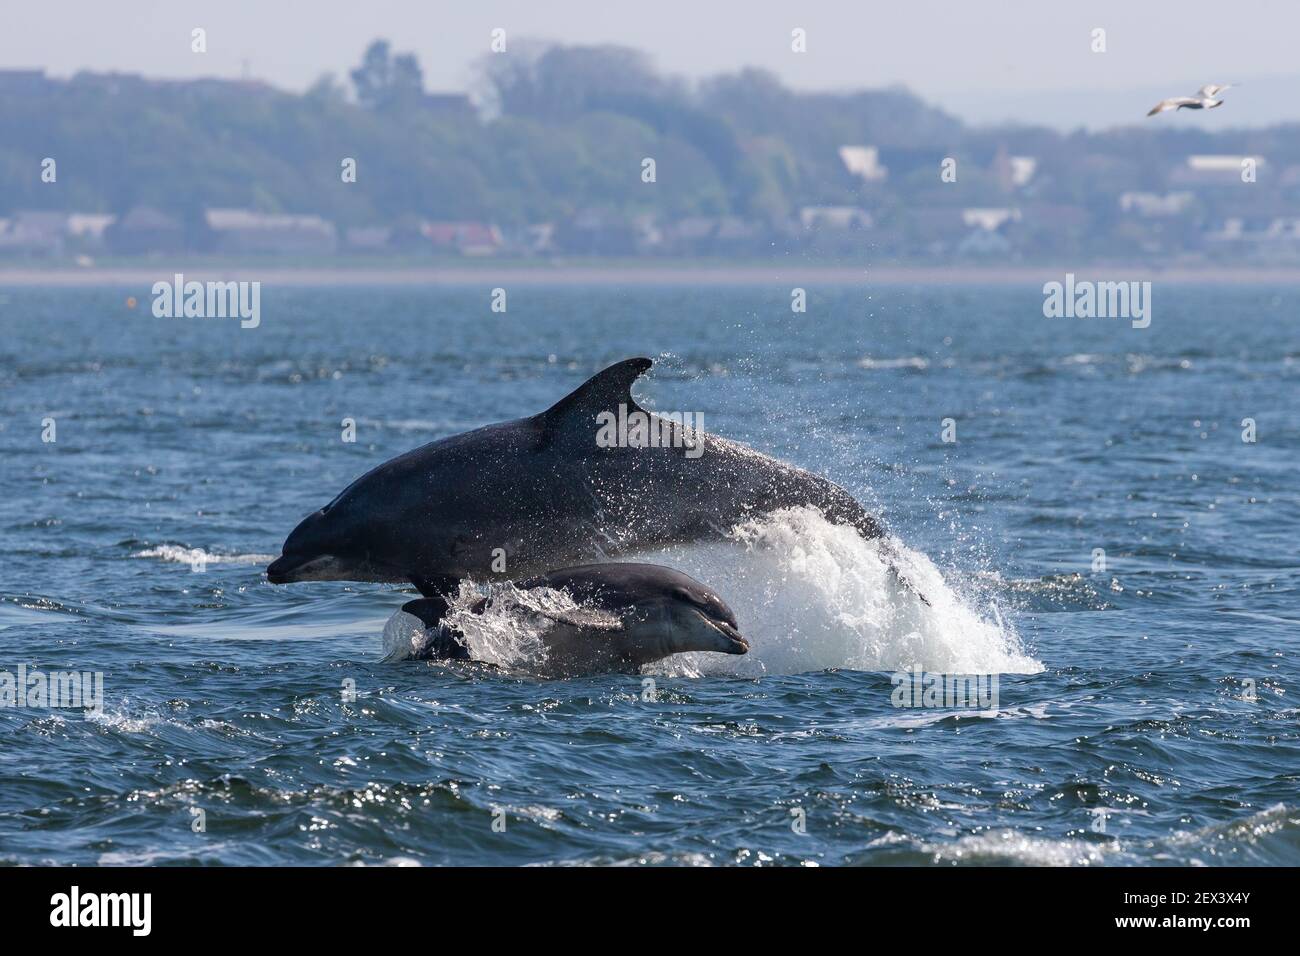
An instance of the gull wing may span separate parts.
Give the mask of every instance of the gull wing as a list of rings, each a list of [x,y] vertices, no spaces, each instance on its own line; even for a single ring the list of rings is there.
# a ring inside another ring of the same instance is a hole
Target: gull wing
[[[1230,88],[1232,84],[1209,84],[1202,87],[1198,92],[1199,96],[1205,98],[1213,98],[1218,94]]]
[[[1162,100],[1148,112],[1147,116],[1152,116],[1158,113],[1184,106],[1199,103],[1199,99],[1191,97],[1173,97]]]

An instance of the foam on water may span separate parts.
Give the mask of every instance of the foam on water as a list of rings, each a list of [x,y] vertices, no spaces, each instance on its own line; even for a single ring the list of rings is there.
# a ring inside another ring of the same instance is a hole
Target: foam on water
[[[981,613],[951,587],[928,558],[895,543],[900,571],[931,601],[928,608],[891,571],[877,541],[866,541],[850,527],[832,524],[813,508],[784,510],[737,526],[727,538],[638,553],[636,559],[681,570],[714,588],[732,608],[752,650],[745,656],[699,653],[675,655],[652,669],[679,676],[789,674],[836,668],[889,671],[917,668],[930,672],[976,674],[1040,672],[1043,666],[1023,649],[1018,637],[991,606]],[[466,635],[473,659],[526,670],[545,661],[541,636],[556,616],[588,615],[592,626],[609,626],[597,612],[577,606],[567,594],[547,589],[520,591],[511,584],[492,588],[493,600],[484,614],[469,612],[483,591],[464,582],[446,621]],[[398,613],[385,628],[384,643],[388,659],[400,659],[418,651],[424,640],[418,619]]]
[[[139,558],[155,558],[167,563],[198,564],[265,564],[275,559],[276,555],[264,554],[219,554],[199,548],[189,548],[178,545],[165,544],[135,552],[133,556]]]
[[[858,360],[859,367],[870,370],[877,369],[893,370],[898,369],[907,369],[924,370],[930,367],[929,359],[919,356],[879,359],[866,356]]]
[[[901,852],[898,862],[915,862],[908,854],[916,853],[926,862],[941,865],[1059,866],[1140,865],[1148,861],[1173,862],[1196,866],[1221,865],[1259,865],[1280,863],[1297,839],[1297,819],[1294,811],[1280,803],[1245,817],[1174,834],[1162,839],[1128,839],[1118,834],[1096,839],[1069,837],[1056,838],[1004,828],[980,834],[968,834],[951,841],[919,841],[893,833],[877,844],[896,844]],[[1110,825],[1118,830],[1123,825],[1113,821]],[[1111,811],[1112,821],[1119,815]]]
[[[892,573],[878,541],[866,541],[850,527],[831,523],[815,508],[786,509],[736,526],[728,538],[644,553],[637,558],[674,567],[709,584],[730,604],[752,649],[743,657],[706,654],[679,655],[703,673],[797,673],[833,668],[892,671],[915,668],[942,673],[1037,673],[1044,667],[1025,651],[1012,627],[1001,621],[995,605],[979,611],[957,592],[927,557],[894,542],[899,571],[931,602],[928,608]]]

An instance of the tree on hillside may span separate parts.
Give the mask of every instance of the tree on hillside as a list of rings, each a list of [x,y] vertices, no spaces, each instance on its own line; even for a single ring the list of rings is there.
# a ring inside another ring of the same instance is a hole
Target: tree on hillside
[[[642,51],[614,45],[565,47],[525,41],[511,56],[487,54],[480,63],[480,69],[488,87],[487,93],[503,114],[539,118],[572,117],[589,109],[594,97],[629,96],[653,98],[668,94],[671,84],[655,72],[649,57]]]
[[[416,56],[411,53],[392,55],[389,42],[378,38],[366,49],[361,65],[350,73],[358,102],[365,107],[378,110],[414,104],[423,96],[423,75]]]

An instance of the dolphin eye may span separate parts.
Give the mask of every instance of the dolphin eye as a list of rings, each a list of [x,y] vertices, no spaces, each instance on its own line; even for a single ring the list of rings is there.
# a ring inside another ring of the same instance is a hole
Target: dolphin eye
[[[700,606],[707,610],[710,616],[736,626],[736,622],[732,611],[719,596],[711,592],[704,592]]]
[[[673,594],[675,598],[694,607],[705,611],[712,615],[716,615],[720,604],[717,597],[707,592],[697,594],[681,586],[673,588]]]

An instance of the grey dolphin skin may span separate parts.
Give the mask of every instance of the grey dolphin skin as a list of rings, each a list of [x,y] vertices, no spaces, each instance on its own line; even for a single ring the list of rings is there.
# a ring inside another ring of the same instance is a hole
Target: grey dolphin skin
[[[606,368],[543,413],[440,439],[386,462],[354,481],[324,508],[306,517],[289,535],[278,558],[266,570],[272,584],[316,580],[411,582],[427,597],[451,592],[462,578],[502,579],[602,560],[666,544],[721,537],[741,521],[790,506],[816,506],[831,522],[851,525],[867,538],[881,537],[883,529],[849,493],[831,481],[733,442],[653,415],[661,440],[621,446],[597,440],[609,416],[648,415],[631,397],[631,385],[653,365],[649,358],[632,358]]]
[[[548,588],[567,592],[582,609],[572,614],[553,616],[540,635],[546,652],[538,670],[549,677],[614,672],[636,672],[643,665],[677,653],[699,651],[746,654],[750,646],[740,632],[732,611],[712,590],[689,576],[663,566],[635,563],[610,563],[566,568],[517,583],[517,589]],[[443,621],[449,607],[444,597],[408,601],[400,610],[417,618],[425,630],[425,642],[411,657],[415,659],[471,660],[470,650],[462,634]],[[485,597],[469,609],[482,615],[493,598]],[[584,615],[592,610],[606,613],[594,618]]]

